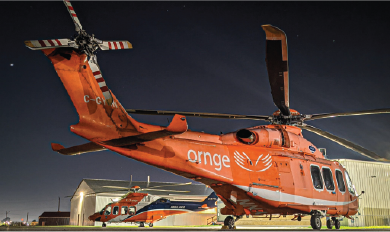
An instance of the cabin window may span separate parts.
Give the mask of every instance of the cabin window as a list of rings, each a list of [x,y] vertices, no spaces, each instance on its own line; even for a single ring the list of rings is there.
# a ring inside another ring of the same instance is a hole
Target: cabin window
[[[334,181],[333,182],[333,177],[332,173],[330,169],[326,167],[323,167],[322,169],[323,179],[324,177],[325,187],[329,190],[335,190]]]
[[[130,206],[128,210],[129,215],[134,215],[136,211],[135,207],[134,206]]]
[[[104,215],[110,215],[111,213],[111,206],[108,206],[105,211]]]
[[[313,184],[316,189],[323,189],[323,184],[321,175],[320,170],[318,166],[311,166],[311,173]]]
[[[345,171],[345,175],[348,188],[348,189],[351,194],[355,194],[355,190],[353,184],[352,186],[352,182],[349,176],[347,171]]]
[[[128,212],[128,206],[122,206],[121,209],[121,213],[122,215],[126,215]]]
[[[111,214],[115,215],[118,215],[119,211],[119,207],[117,206],[116,205],[113,209],[113,213]]]
[[[345,186],[342,173],[340,170],[336,170],[336,178],[339,190],[339,191],[344,192],[345,192]]]

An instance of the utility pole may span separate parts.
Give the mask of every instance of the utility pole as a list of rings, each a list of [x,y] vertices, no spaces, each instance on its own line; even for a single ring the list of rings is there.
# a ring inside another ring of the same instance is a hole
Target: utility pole
[[[8,217],[8,213],[11,211],[6,211],[6,219]]]
[[[60,212],[60,198],[59,196],[58,208],[58,212]]]
[[[27,218],[26,223],[28,223],[28,216],[29,212],[27,212]]]

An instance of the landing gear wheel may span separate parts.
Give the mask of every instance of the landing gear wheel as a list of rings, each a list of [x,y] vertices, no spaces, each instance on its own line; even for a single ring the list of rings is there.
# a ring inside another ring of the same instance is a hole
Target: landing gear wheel
[[[226,217],[224,221],[224,225],[228,227],[228,229],[234,229],[235,220],[234,219],[232,216],[227,216],[229,217]]]
[[[340,229],[340,221],[336,219],[334,221],[335,229],[338,229],[336,230]]]
[[[149,227],[153,227],[153,223],[149,223]]]
[[[319,215],[312,215],[311,218],[311,227],[315,230],[320,230],[322,225],[321,218]]]
[[[102,227],[106,227],[106,225],[103,221]]]
[[[301,215],[298,215],[297,221],[301,221],[302,217],[301,219]]]
[[[140,222],[139,228],[140,227],[144,227],[144,222]]]
[[[326,225],[328,229],[332,229],[333,228],[332,221],[333,220],[329,219],[326,221]]]

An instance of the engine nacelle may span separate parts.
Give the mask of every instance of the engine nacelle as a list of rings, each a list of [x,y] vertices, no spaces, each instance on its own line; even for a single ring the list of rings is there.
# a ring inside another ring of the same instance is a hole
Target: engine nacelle
[[[258,126],[250,128],[242,129],[235,132],[229,133],[221,136],[220,139],[223,144],[240,145],[247,145],[259,147],[272,148],[280,147],[293,151],[308,153],[318,157],[323,158],[322,153],[310,142],[303,138],[300,128],[292,126],[280,125],[269,125],[265,126]]]

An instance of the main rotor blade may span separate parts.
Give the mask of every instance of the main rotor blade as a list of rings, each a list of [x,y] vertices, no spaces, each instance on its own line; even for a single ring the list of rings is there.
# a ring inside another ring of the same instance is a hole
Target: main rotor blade
[[[170,190],[158,189],[142,188],[141,192],[142,191],[149,191],[147,190],[152,191],[168,192],[176,192],[187,193],[191,191],[179,190]]]
[[[270,25],[261,25],[266,34],[266,62],[271,90],[272,97],[275,104],[280,110],[282,115],[288,116],[290,115],[289,106],[289,83],[288,60],[287,39],[285,33],[278,28]]]
[[[330,118],[344,116],[355,116],[362,115],[379,114],[390,113],[390,108],[386,108],[384,109],[380,109],[368,110],[351,112],[337,113],[328,113],[320,114],[306,115],[305,121],[312,120],[327,118]]]
[[[179,114],[185,116],[194,117],[213,118],[234,119],[239,119],[258,120],[269,121],[273,118],[269,116],[255,115],[241,115],[229,114],[209,113],[191,112],[171,111],[149,110],[130,109],[126,109],[127,113],[134,114],[155,115],[172,115]]]
[[[375,153],[366,149],[363,147],[347,140],[340,137],[334,135],[330,133],[314,127],[306,124],[298,127],[309,131],[326,138],[335,142],[343,146],[359,153],[365,156],[378,161],[389,162],[390,162],[388,159],[381,157]]]
[[[185,183],[174,183],[167,185],[153,186],[148,188],[151,189],[163,187],[180,186],[183,185],[191,185],[192,183],[193,182],[189,182]]]
[[[82,28],[81,24],[71,4],[69,0],[63,0],[64,4],[66,5],[67,9],[70,14],[75,25],[75,29],[78,33],[79,32],[83,29]]]

